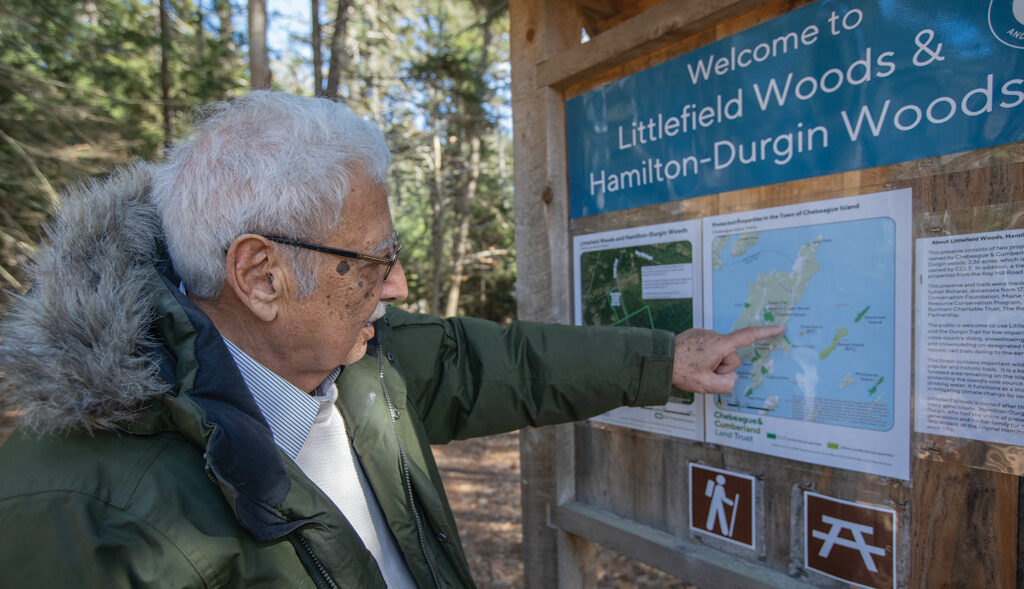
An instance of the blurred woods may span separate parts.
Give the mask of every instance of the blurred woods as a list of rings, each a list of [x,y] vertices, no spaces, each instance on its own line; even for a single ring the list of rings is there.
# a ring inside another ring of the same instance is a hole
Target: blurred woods
[[[283,13],[264,0],[7,0],[0,4],[0,222],[0,287],[13,293],[27,290],[23,267],[63,189],[135,159],[159,159],[164,146],[187,133],[194,107],[207,101],[231,98],[255,87],[338,98],[382,127],[394,154],[390,189],[396,225],[401,234],[412,309],[443,315],[468,314],[501,321],[515,316],[507,0],[308,0],[301,17]],[[288,25],[285,36],[268,35],[276,20]]]

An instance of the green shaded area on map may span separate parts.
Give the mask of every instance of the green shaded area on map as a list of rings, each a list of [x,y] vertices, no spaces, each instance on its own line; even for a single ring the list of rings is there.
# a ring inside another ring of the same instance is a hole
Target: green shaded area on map
[[[864,316],[868,311],[870,309],[870,305],[866,307],[856,316],[855,322],[859,322]]]
[[[879,378],[875,384],[869,389],[869,393],[872,394],[876,393],[878,390],[879,384],[880,386],[885,379],[884,376],[883,377],[879,377]]]
[[[848,335],[850,331],[844,327],[842,328],[838,328],[829,346],[820,352],[819,359],[823,360],[827,359],[838,346],[840,340]]]
[[[692,245],[690,240],[583,252],[580,257],[582,320],[583,325],[615,325],[663,329],[678,333],[693,327],[693,297],[643,299],[643,267],[652,266],[693,263]],[[693,403],[693,394],[674,391],[672,396],[684,402]]]

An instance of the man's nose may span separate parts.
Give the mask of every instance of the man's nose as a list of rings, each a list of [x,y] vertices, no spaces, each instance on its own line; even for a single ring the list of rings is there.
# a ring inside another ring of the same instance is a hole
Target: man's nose
[[[403,265],[402,265],[400,258],[395,264],[383,285],[381,296],[381,300],[389,302],[400,302],[406,299],[408,295],[408,287]]]

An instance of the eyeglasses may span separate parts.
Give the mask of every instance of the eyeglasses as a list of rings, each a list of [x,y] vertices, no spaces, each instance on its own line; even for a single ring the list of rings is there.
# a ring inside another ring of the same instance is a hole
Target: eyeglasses
[[[363,253],[348,250],[338,249],[277,236],[266,236],[265,234],[264,238],[274,242],[298,247],[315,251],[348,258],[363,260],[377,264],[386,266],[383,281],[386,281],[397,260],[398,255],[402,248],[401,244],[396,243],[395,250],[390,256],[386,257],[375,256]]]

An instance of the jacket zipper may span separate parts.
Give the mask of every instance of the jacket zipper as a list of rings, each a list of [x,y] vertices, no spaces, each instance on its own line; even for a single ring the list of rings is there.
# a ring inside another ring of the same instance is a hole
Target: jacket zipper
[[[332,589],[339,589],[337,585],[328,573],[328,572],[314,552],[306,539],[300,534],[297,531],[294,535],[305,550],[320,574],[322,579],[326,582],[328,587]]]
[[[384,382],[384,362],[382,348],[382,338],[378,338],[377,355],[379,371],[378,377],[386,406],[398,447],[400,456],[400,462],[402,469],[407,496],[417,529],[420,547],[428,566],[435,587],[441,588],[438,574],[428,552],[423,523],[416,505],[411,482],[411,477],[403,444],[398,432],[394,409]]]
[[[339,589],[339,588],[312,549],[305,537],[296,532],[293,535],[302,546],[320,574],[322,578],[330,589]],[[208,463],[204,467],[207,477],[216,485],[220,485],[212,470]],[[209,457],[204,453],[204,460]]]

